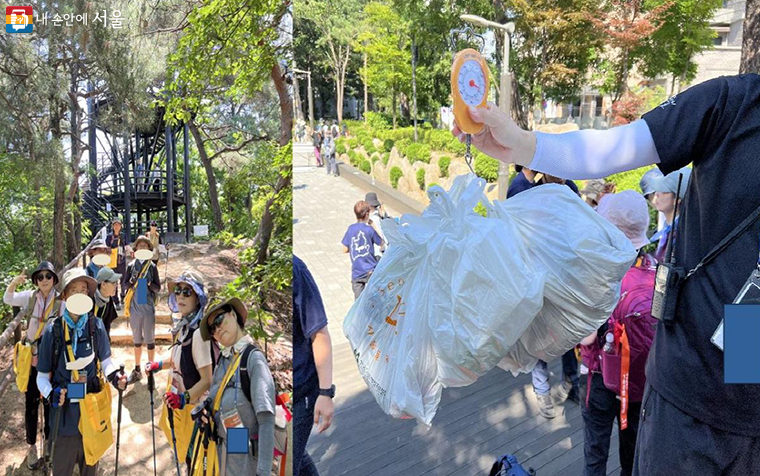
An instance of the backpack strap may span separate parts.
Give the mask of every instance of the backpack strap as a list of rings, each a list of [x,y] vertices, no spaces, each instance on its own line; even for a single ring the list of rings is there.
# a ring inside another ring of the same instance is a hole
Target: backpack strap
[[[52,330],[53,336],[53,360],[52,371],[54,375],[58,367],[59,360],[62,346],[62,338],[61,317],[57,316],[53,322],[53,326]]]
[[[243,392],[248,400],[248,401],[252,403],[252,397],[250,389],[251,380],[249,371],[247,365],[250,354],[254,351],[261,351],[255,344],[249,344],[243,352],[240,365],[240,372],[241,384]]]

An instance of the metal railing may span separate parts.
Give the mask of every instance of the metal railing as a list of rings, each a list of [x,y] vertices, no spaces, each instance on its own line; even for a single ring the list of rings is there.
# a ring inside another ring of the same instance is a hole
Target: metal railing
[[[147,193],[153,193],[164,197],[168,192],[168,174],[163,170],[153,170],[149,171],[129,170],[127,176],[130,186],[130,196],[135,198],[138,194]],[[105,198],[118,194],[123,194],[125,190],[124,174],[119,171],[112,171],[99,175],[98,195]],[[174,171],[174,191],[175,195],[183,194],[183,175]]]

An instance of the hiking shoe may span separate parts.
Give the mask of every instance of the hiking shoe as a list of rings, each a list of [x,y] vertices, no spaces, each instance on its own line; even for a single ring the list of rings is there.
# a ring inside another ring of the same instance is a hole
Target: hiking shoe
[[[580,405],[580,393],[578,385],[572,385],[572,383],[568,381],[563,381],[559,388],[557,392],[557,396],[560,403],[562,403],[568,400]]]
[[[547,419],[551,419],[555,418],[555,411],[551,396],[550,394],[542,395],[536,393],[536,397],[538,402],[540,414]]]
[[[39,469],[44,461],[44,459],[39,458],[37,449],[36,445],[30,445],[29,452],[26,459],[26,465],[28,469],[33,470]]]
[[[135,367],[128,378],[127,382],[128,386],[142,379],[142,374],[139,368],[140,367]]]

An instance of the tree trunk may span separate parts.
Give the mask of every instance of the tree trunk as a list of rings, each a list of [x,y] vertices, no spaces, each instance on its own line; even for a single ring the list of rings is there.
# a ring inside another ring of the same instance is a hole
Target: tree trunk
[[[740,74],[753,73],[760,74],[760,0],[747,0],[743,28],[742,54],[741,55]]]
[[[222,215],[218,197],[218,188],[216,179],[213,170],[212,163],[208,156],[204,143],[201,137],[199,130],[193,119],[188,122],[188,127],[195,141],[199,153],[199,157],[206,172],[209,188],[209,196],[211,205],[213,222],[218,232],[224,230],[224,225],[222,219]]]
[[[71,161],[70,165],[72,174],[72,178],[66,198],[65,211],[65,221],[68,229],[67,250],[66,262],[70,261],[79,253],[81,244],[81,229],[77,229],[77,221],[79,221],[81,227],[81,219],[77,220],[75,216],[78,212],[78,204],[76,200],[78,193],[79,184],[78,181],[80,173],[79,163],[80,159],[80,146],[79,142],[80,134],[80,111],[76,97],[79,67],[79,63],[77,59],[72,59],[71,68],[69,107],[71,143]]]
[[[396,117],[397,115],[396,111],[397,107],[397,94],[395,89],[394,87],[392,94],[392,100],[393,122],[393,128],[395,131],[397,123]]]
[[[283,164],[279,178],[272,195],[266,202],[257,233],[253,240],[257,249],[256,260],[256,265],[263,265],[268,257],[268,249],[274,226],[274,215],[271,210],[275,200],[280,192],[291,185],[292,170],[290,164]],[[284,148],[291,140],[291,130],[292,118],[289,118],[286,112],[290,107],[291,98],[279,67],[275,62],[271,75],[280,100],[281,110],[281,134],[279,145]]]
[[[416,46],[415,39],[412,39],[412,46],[411,44],[412,52],[411,56],[412,64],[412,81],[413,103],[413,110],[414,132],[414,142],[416,143],[418,139],[417,122],[417,106],[416,83]]]
[[[363,55],[364,65],[364,76],[363,80],[364,84],[364,121],[367,122],[368,104],[368,96],[367,73],[367,55],[365,51]]]
[[[61,163],[60,158],[55,157],[52,173],[55,178],[54,191],[53,235],[53,252],[51,260],[56,269],[60,269],[67,263],[64,263],[64,249],[65,239],[64,228],[65,196],[65,170]]]

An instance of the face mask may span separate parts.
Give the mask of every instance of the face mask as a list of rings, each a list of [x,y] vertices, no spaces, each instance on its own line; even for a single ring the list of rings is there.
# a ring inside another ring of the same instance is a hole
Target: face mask
[[[149,250],[142,249],[135,252],[135,258],[141,261],[151,260],[153,256],[153,252]]]
[[[104,266],[109,264],[111,260],[109,255],[100,254],[93,256],[92,261],[92,262],[99,266]]]
[[[93,306],[93,301],[88,295],[84,294],[75,294],[66,299],[66,308],[69,312],[80,316],[85,314],[92,310]]]

